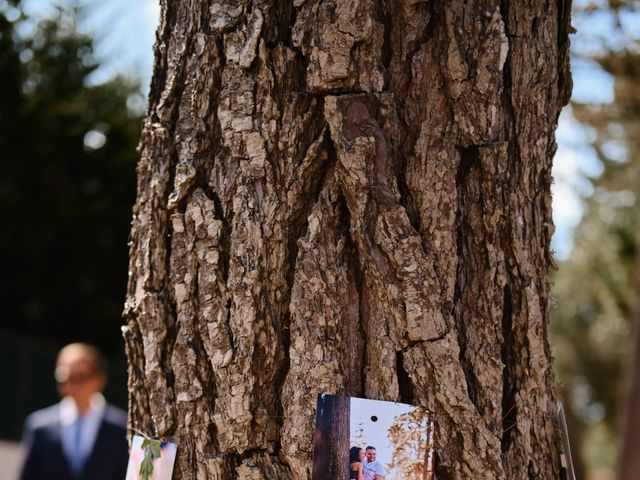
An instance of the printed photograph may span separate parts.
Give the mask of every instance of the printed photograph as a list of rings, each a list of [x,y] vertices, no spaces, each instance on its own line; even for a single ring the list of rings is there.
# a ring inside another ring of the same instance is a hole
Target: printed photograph
[[[432,480],[434,456],[434,419],[432,413],[425,408],[399,403],[323,394],[318,396],[313,458],[312,480],[337,480],[344,479],[367,480]]]
[[[173,443],[143,437],[136,434],[133,438],[127,471],[126,480],[171,480],[177,451],[177,445]]]

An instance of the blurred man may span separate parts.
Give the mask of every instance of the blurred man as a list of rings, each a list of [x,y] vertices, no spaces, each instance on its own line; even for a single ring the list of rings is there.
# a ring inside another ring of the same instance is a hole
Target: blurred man
[[[62,399],[60,403],[34,413],[27,418],[23,440],[24,462],[19,480],[122,480],[126,474],[128,451],[126,440],[126,413],[106,403],[101,393],[106,384],[106,360],[95,347],[82,343],[74,343],[63,348],[58,355],[55,372],[55,376]]]
[[[384,468],[381,462],[377,461],[377,452],[375,447],[371,446],[367,446],[365,450],[365,458],[363,462],[363,474],[364,480],[384,480]]]

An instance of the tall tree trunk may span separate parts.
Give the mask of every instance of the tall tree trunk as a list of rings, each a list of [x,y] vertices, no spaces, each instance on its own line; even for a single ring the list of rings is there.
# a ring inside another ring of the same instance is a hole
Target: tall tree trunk
[[[632,352],[631,358],[629,359],[626,378],[626,392],[621,425],[620,424],[621,440],[621,445],[618,462],[618,480],[634,480],[640,478],[640,457],[638,453],[640,446],[640,326],[640,289],[640,256],[636,255],[633,283],[636,294],[636,301],[634,307],[633,317],[634,330]],[[636,227],[636,245],[640,247],[640,221]]]
[[[639,410],[640,406],[640,323],[636,322],[634,339],[634,353],[629,366],[628,383],[629,383],[623,417],[624,421],[621,427],[621,445],[618,472],[618,480],[634,480],[640,478],[640,457],[638,454],[640,447],[640,414]]]
[[[346,396],[323,395],[318,397],[317,406],[317,420],[314,441],[313,464],[312,479],[317,480],[332,478],[341,479],[349,478],[350,420],[350,399]]]
[[[437,479],[559,478],[559,441],[548,338],[549,294],[546,278],[552,229],[550,188],[555,124],[570,91],[568,64],[569,1],[377,1],[373,0],[211,1],[164,0],[157,40],[155,69],[141,143],[137,202],[134,211],[125,335],[130,366],[130,423],[135,428],[179,443],[176,479],[306,479],[310,477],[316,394],[324,392],[414,403],[436,412]]]

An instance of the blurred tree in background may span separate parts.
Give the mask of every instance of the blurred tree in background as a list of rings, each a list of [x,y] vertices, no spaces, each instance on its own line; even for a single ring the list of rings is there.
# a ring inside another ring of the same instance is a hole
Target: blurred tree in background
[[[575,14],[588,21],[598,15],[611,16],[613,27],[610,37],[598,39],[602,49],[590,53],[589,58],[614,78],[614,98],[612,103],[599,105],[572,103],[573,114],[592,131],[592,144],[603,167],[602,174],[592,179],[593,193],[586,200],[586,212],[576,232],[573,250],[553,278],[557,308],[553,331],[556,363],[574,421],[572,425],[583,461],[592,478],[610,478],[596,476],[598,471],[613,471],[613,465],[622,447],[623,426],[632,420],[623,416],[632,354],[638,291],[637,282],[638,209],[640,154],[640,43],[629,22],[637,22],[640,2],[613,0],[585,6]],[[635,477],[620,475],[620,479],[640,478],[638,471]]]
[[[93,52],[92,39],[77,30],[78,10],[58,9],[54,17],[37,21],[25,16],[18,2],[0,2],[0,149],[2,157],[2,173],[0,177],[0,245],[2,272],[0,292],[3,308],[0,330],[2,339],[0,359],[4,377],[21,382],[44,383],[43,377],[23,380],[18,363],[27,361],[18,344],[43,339],[53,352],[61,344],[80,339],[98,344],[111,358],[120,354],[122,343],[120,331],[122,307],[126,283],[128,258],[127,240],[135,191],[136,144],[139,136],[141,111],[144,104],[137,81],[120,77],[96,85],[91,76],[99,66]],[[23,420],[18,412],[10,425],[0,421],[0,436],[16,436],[16,426]],[[23,392],[43,391],[41,385],[23,386]],[[21,401],[16,401],[22,409],[42,405]],[[49,364],[46,381],[52,394]]]

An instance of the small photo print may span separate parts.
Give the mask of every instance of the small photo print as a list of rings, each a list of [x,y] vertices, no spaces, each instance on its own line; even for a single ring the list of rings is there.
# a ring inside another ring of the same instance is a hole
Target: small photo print
[[[125,480],[171,480],[177,449],[177,445],[173,443],[147,438],[135,434],[133,438],[127,472]]]
[[[312,480],[434,480],[434,418],[432,413],[425,408],[399,403],[325,394],[320,394],[317,401],[316,427],[314,441]]]

